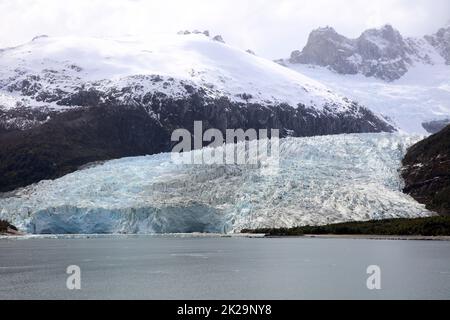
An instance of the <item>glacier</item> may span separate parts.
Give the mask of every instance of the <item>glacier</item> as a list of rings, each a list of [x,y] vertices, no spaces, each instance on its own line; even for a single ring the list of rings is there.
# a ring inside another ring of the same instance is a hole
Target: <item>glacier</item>
[[[280,167],[277,175],[266,175],[256,166],[228,165],[193,165],[179,164],[173,161],[170,153],[119,159],[91,165],[53,181],[44,181],[0,196],[0,219],[7,219],[22,229],[35,234],[84,234],[123,233],[134,234],[208,232],[215,233],[235,233],[245,228],[285,227],[390,218],[421,217],[434,215],[408,195],[402,193],[403,182],[399,174],[402,159],[408,147],[420,140],[421,136],[382,133],[378,134],[354,134],[300,138],[286,138],[280,140]],[[191,151],[200,157],[207,149]]]

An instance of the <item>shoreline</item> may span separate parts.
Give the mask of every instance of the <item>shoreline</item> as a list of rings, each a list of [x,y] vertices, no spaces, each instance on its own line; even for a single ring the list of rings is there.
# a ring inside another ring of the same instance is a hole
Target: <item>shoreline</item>
[[[0,234],[0,240],[20,240],[43,239],[88,239],[111,238],[141,238],[145,237],[150,238],[265,238],[266,234],[251,234],[245,233],[227,234],[205,233],[166,233],[164,234],[15,234],[17,235],[9,234]]]
[[[450,216],[433,216],[421,218],[396,218],[380,220],[358,221],[345,222],[318,226],[301,226],[290,228],[270,228],[250,230],[241,230],[246,233],[262,233],[272,237],[290,237],[301,236],[321,238],[344,238],[361,239],[384,240],[450,240]]]
[[[450,241],[450,236],[419,236],[421,235],[413,236],[389,235],[390,236],[384,235],[335,235],[329,234],[331,235],[308,235],[300,236],[298,237],[313,239],[340,239],[363,240],[378,240],[399,241]],[[267,236],[268,238],[273,237],[271,236]],[[272,236],[275,238],[277,236]],[[289,238],[289,236],[286,237]]]
[[[11,233],[9,234],[0,234],[0,240],[28,240],[51,239],[91,239],[122,238],[127,239],[148,237],[149,238],[237,238],[260,239],[280,239],[284,238],[303,239],[334,239],[339,240],[343,239],[356,240],[400,241],[450,241],[450,236],[432,236],[410,235],[406,236],[396,235],[355,235],[311,234],[286,236],[282,235],[253,234],[249,233],[228,234],[194,233],[150,234],[64,234],[42,235],[15,233],[16,234]]]

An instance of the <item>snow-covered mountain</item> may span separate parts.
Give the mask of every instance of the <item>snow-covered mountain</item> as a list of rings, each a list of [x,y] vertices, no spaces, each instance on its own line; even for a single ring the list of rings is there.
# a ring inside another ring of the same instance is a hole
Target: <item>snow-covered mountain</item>
[[[294,51],[289,59],[282,59],[277,62],[324,83],[338,92],[360,102],[375,112],[389,116],[403,131],[418,133],[426,133],[422,123],[437,120],[441,121],[450,118],[450,63],[449,59],[450,43],[449,39],[450,27],[441,29],[434,35],[421,38],[405,38],[389,24],[379,29],[366,30],[358,39],[348,39],[329,27],[316,30],[311,33],[307,44],[302,51]]]
[[[247,129],[278,128],[282,135],[307,136],[344,133],[394,131],[393,127],[386,120],[315,80],[250,53],[227,45],[221,37],[210,38],[207,34],[186,33],[175,35],[155,34],[142,38],[127,37],[111,39],[78,37],[37,37],[29,43],[13,48],[3,49],[0,53],[0,158],[0,192],[48,178],[54,178],[75,170],[80,165],[93,161],[148,154],[170,150],[172,130],[179,128],[192,129],[195,120],[203,120],[205,130],[213,127],[221,130],[237,128]]]
[[[151,35],[144,39],[129,38],[117,39],[104,39],[67,37],[63,38],[36,37],[32,42],[19,47],[7,49],[1,53],[0,64],[0,86],[3,95],[4,107],[13,107],[18,104],[28,106],[44,106],[58,108],[72,106],[70,99],[82,89],[87,90],[94,90],[123,99],[142,99],[145,94],[157,92],[171,98],[183,98],[195,91],[201,91],[206,98],[213,99],[227,97],[230,101],[240,103],[258,103],[264,105],[273,105],[285,103],[295,107],[299,104],[320,109],[327,105],[333,105],[336,112],[346,111],[351,106],[350,102],[333,93],[323,85],[300,74],[283,69],[268,60],[251,55],[218,41],[214,41],[202,34],[174,35]],[[126,95],[119,91],[128,88]]]
[[[16,109],[63,111],[75,107],[108,103],[147,106],[155,100],[180,100],[195,94],[208,102],[225,98],[234,104],[243,105],[256,104],[266,107],[285,105],[295,108],[302,107],[316,116],[350,114],[357,118],[365,111],[350,100],[333,92],[321,83],[300,74],[281,68],[275,63],[227,45],[218,35],[212,39],[203,34],[163,35],[153,34],[143,40],[131,37],[116,39],[82,38],[76,37],[52,38],[45,36],[35,37],[33,41],[22,46],[0,50],[0,109],[4,112]],[[17,127],[29,127],[33,119],[17,118]],[[15,122],[10,118],[3,125],[13,127]],[[372,126],[374,130],[388,129],[381,124]],[[152,110],[154,117],[159,118],[158,112]]]
[[[408,195],[401,193],[404,185],[399,175],[401,160],[409,147],[420,138],[416,137],[384,133],[378,134],[356,134],[303,138],[285,138],[280,142],[280,170],[278,175],[263,175],[260,168],[228,165],[206,167],[180,165],[173,162],[169,153],[142,157],[114,160],[70,174],[53,181],[44,181],[12,193],[0,199],[0,218],[5,218],[24,229],[34,233],[114,233],[231,232],[249,228],[274,227],[290,227],[309,224],[316,225],[346,221],[406,217],[419,217],[433,215]],[[204,149],[194,151],[196,157],[203,157]]]

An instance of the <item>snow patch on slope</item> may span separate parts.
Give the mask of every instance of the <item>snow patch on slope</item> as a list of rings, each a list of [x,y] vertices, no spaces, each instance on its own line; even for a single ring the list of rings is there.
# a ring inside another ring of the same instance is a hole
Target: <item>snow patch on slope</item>
[[[352,134],[346,135],[283,139],[280,144],[281,156],[280,171],[278,175],[271,176],[261,175],[260,169],[238,166],[186,166],[173,163],[170,154],[164,154],[115,160],[70,174],[54,181],[47,181],[19,190],[0,199],[0,218],[7,218],[15,224],[33,233],[159,233],[182,232],[233,232],[248,228],[273,227],[290,227],[300,225],[314,225],[356,220],[427,216],[432,214],[408,195],[401,193],[403,184],[398,171],[407,148],[420,138],[395,134]],[[205,150],[194,151],[199,157]]]

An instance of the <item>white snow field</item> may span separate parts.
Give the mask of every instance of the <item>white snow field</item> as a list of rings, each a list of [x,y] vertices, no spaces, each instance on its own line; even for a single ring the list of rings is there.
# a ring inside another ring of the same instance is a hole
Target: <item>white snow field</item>
[[[446,65],[441,57],[434,56],[435,64],[423,64],[417,63],[400,79],[392,82],[388,82],[378,79],[361,75],[340,75],[326,68],[307,65],[285,63],[290,68],[317,80],[333,89],[334,91],[346,96],[350,99],[357,101],[374,112],[389,117],[398,126],[400,130],[408,133],[425,134],[426,130],[422,127],[422,123],[431,120],[450,119],[450,66]]]
[[[42,92],[63,96],[74,92],[82,86],[87,89],[93,87],[98,90],[120,92],[121,88],[130,87],[134,90],[133,94],[153,92],[161,92],[170,97],[182,97],[187,95],[186,84],[204,90],[207,96],[214,98],[227,96],[231,101],[257,103],[268,105],[286,103],[294,107],[301,103],[308,107],[315,107],[320,110],[324,105],[333,105],[337,112],[345,111],[350,104],[348,100],[316,81],[268,60],[214,40],[202,34],[179,35],[165,34],[150,34],[144,38],[126,37],[118,38],[60,37],[39,37],[28,43],[17,47],[0,50],[0,107],[12,108],[18,105],[63,109],[64,106],[57,105],[55,101],[41,101]],[[32,83],[26,88],[30,93],[25,96],[14,88],[14,84],[20,84],[23,88],[23,80]],[[158,76],[159,81],[154,81],[148,76]]]
[[[346,221],[404,217],[420,217],[433,215],[426,208],[401,191],[403,183],[399,175],[401,160],[409,146],[418,141],[421,137],[382,133],[378,134],[357,134],[301,138],[287,138],[280,141],[280,169],[278,175],[263,175],[259,168],[231,165],[205,166],[201,165],[178,165],[173,162],[169,153],[110,161],[78,171],[53,181],[44,181],[6,195],[0,201],[0,218],[6,219],[32,233],[77,233],[81,234],[110,233],[238,232],[244,228],[275,227],[290,227],[300,225],[316,225]],[[198,157],[208,149],[194,151]]]

